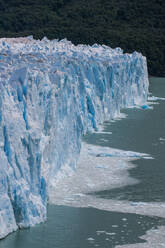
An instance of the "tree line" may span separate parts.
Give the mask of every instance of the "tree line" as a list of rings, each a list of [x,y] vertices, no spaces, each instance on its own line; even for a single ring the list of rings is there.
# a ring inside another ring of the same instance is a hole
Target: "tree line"
[[[141,53],[147,57],[148,67],[150,75],[161,76],[165,76],[165,0],[78,0],[6,0],[0,0],[0,37],[13,37],[33,35],[34,38],[41,39],[46,36],[50,39],[61,39],[66,38],[76,44],[82,43],[91,45],[95,43],[110,45],[112,48],[120,46],[125,52],[132,52],[135,50]]]

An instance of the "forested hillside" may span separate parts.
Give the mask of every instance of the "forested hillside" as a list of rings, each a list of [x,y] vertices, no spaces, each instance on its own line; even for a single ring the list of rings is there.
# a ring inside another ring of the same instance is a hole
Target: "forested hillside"
[[[36,38],[42,38],[46,35],[49,39],[60,38],[58,39],[66,38],[76,44],[81,43],[93,44],[94,43],[103,43],[112,47],[120,46],[126,52],[131,52],[135,50],[142,52],[143,54],[147,56],[150,75],[165,76],[165,0],[0,0],[0,37],[11,37],[32,35]]]

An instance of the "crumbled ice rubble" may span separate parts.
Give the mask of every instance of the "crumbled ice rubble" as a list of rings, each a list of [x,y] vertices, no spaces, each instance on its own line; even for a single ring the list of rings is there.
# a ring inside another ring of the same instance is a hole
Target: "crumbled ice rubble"
[[[95,146],[88,148],[88,152],[91,156],[100,157],[114,157],[118,158],[122,157],[129,158],[144,158],[151,159],[153,158],[148,155],[149,154],[135,152],[131,151],[125,151],[117,149],[113,149],[108,147],[102,147]]]
[[[94,190],[99,190],[111,187],[112,188],[120,187],[128,184],[134,184],[138,182],[138,181],[129,177],[128,169],[133,168],[134,164],[128,163],[128,158],[122,155],[126,152],[125,151],[103,147],[96,146],[87,144],[83,142],[80,155],[77,166],[76,171],[71,171],[69,167],[64,167],[62,173],[60,171],[57,173],[56,180],[54,187],[56,190],[50,191],[49,196],[49,201],[52,203],[60,204],[64,202],[80,201],[87,197],[85,194],[90,192]],[[134,158],[145,156],[149,156],[146,154],[135,153],[135,157],[131,157],[130,161]],[[103,152],[106,154],[110,154],[113,156],[96,156]],[[114,155],[117,154],[117,156]]]
[[[0,161],[0,228],[0,237],[3,237],[18,227],[28,227],[45,220],[48,192],[53,192],[57,173],[65,174],[66,167],[69,174],[75,168],[81,147],[81,137],[89,130],[96,130],[103,121],[113,119],[120,115],[120,109],[126,107],[146,104],[148,89],[148,80],[146,58],[136,52],[132,54],[124,54],[120,48],[112,49],[106,46],[96,44],[92,46],[81,45],[75,46],[67,40],[54,40],[50,41],[46,38],[39,40],[34,40],[32,36],[23,38],[0,39]]]
[[[137,244],[127,245],[115,246],[115,248],[164,248],[165,246],[165,227],[163,226],[162,226],[157,229],[152,229],[148,231],[147,232],[146,234],[140,237],[142,239],[146,241],[145,243],[141,243]]]
[[[66,171],[62,173],[63,177],[61,179],[61,174],[57,175],[58,180],[56,181],[55,190],[50,192],[50,196],[49,201],[54,204],[61,205],[71,206],[76,207],[92,207],[97,208],[102,210],[123,212],[124,213],[134,213],[144,215],[152,216],[165,217],[165,203],[139,202],[122,201],[118,200],[105,199],[97,197],[88,193],[121,187],[130,184],[135,184],[139,182],[133,178],[129,176],[128,170],[134,167],[132,161],[139,158],[144,158],[148,157],[150,160],[150,156],[146,154],[136,153],[128,152],[120,150],[104,147],[95,146],[83,143],[76,171],[72,172],[73,173],[67,172],[68,168],[66,167]],[[97,153],[111,153],[114,156],[97,156]],[[132,155],[129,157],[129,153]],[[66,174],[68,176],[63,176]],[[127,156],[124,154],[127,153]]]

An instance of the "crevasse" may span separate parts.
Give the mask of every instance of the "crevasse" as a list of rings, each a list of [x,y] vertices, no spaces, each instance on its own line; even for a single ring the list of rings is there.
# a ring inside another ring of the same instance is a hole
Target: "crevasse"
[[[49,194],[49,190],[53,188],[56,181],[56,175],[65,165],[74,169],[81,149],[81,137],[89,130],[97,130],[99,124],[106,120],[110,120],[119,114],[121,108],[137,105],[144,105],[147,99],[148,87],[148,80],[146,58],[136,52],[132,54],[124,54],[120,48],[112,49],[106,46],[96,44],[92,46],[81,45],[75,46],[67,40],[54,40],[50,41],[46,38],[39,40],[34,40],[31,36],[26,38],[0,39],[0,239],[20,227],[28,227],[46,220],[46,207]]]

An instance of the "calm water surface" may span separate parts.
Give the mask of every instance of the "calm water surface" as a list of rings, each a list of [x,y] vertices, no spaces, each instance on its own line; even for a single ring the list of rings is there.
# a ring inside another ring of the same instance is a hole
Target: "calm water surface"
[[[164,220],[160,218],[154,218],[133,214],[126,214],[104,211],[91,208],[76,208],[60,206],[49,206],[48,211],[48,221],[33,228],[18,231],[10,235],[5,239],[0,242],[0,247],[3,248],[90,248],[94,247],[109,248],[114,247],[118,244],[123,244],[145,242],[138,237],[142,235],[149,229],[157,227],[158,225],[165,224]]]
[[[120,121],[105,124],[105,131],[111,131],[112,133],[107,142],[103,142],[101,138],[105,137],[103,134],[90,135],[86,138],[92,145],[96,139],[98,145],[107,146],[124,150],[128,150],[150,154],[154,159],[150,160],[142,159],[132,162],[137,166],[129,171],[131,177],[141,180],[139,184],[127,186],[121,188],[94,193],[97,195],[104,198],[116,198],[121,200],[153,202],[165,201],[165,101],[159,100],[159,104],[153,105],[153,109],[144,110],[134,109],[129,109],[122,111],[129,116],[128,117]],[[154,96],[165,97],[165,78],[150,78],[150,91]],[[94,137],[97,135],[97,139]]]
[[[77,208],[62,206],[48,206],[48,218],[47,222],[36,226],[32,228],[18,231],[10,235],[5,239],[0,242],[0,248],[89,248],[93,247],[110,248],[118,244],[126,244],[146,242],[138,237],[142,235],[149,229],[158,227],[160,225],[165,225],[165,220],[162,218],[142,216],[142,215],[103,211],[92,208]],[[123,110],[129,117],[113,123],[104,123],[105,131],[112,132],[111,135],[97,133],[89,135],[85,138],[87,142],[96,145],[107,146],[120,149],[140,152],[149,154],[155,159],[149,160],[141,159],[133,162],[136,164],[136,168],[131,169],[129,172],[132,177],[139,179],[139,184],[135,185],[127,186],[121,188],[99,192],[91,192],[99,197],[122,199],[132,201],[145,201],[149,202],[158,201],[165,201],[165,141],[161,138],[165,138],[165,101],[157,101],[161,104],[153,105],[155,109],[141,110],[135,109]],[[165,79],[151,78],[150,92],[155,96],[165,97]]]

